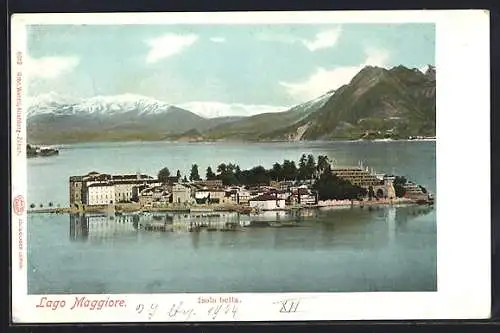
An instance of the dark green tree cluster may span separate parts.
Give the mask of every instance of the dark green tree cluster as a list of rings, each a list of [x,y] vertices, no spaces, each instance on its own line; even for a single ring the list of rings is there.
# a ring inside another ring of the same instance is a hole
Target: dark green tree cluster
[[[216,176],[211,167],[209,166],[206,171],[206,180],[215,180],[216,178]]]
[[[241,183],[240,178],[239,180],[241,171],[239,166],[235,164],[231,163],[225,164],[227,163],[221,163],[217,168],[217,175],[215,175],[215,179],[219,179],[222,180],[223,184],[226,185],[237,185]]]
[[[426,188],[420,185],[419,186],[419,187],[422,192],[422,193],[427,194],[428,192]]]
[[[164,167],[158,172],[157,176],[158,180],[164,184],[166,184],[170,182],[171,180],[169,179],[172,175],[168,167]],[[181,181],[182,180],[182,176],[180,170],[177,170],[175,175],[175,179],[176,177],[178,181]],[[187,178],[186,181],[187,183]]]
[[[330,161],[326,156],[320,155],[317,159],[311,154],[302,154],[297,166],[296,161],[285,159],[282,163],[276,162],[269,170],[260,165],[243,171],[237,164],[231,163],[220,163],[215,170],[210,166],[207,167],[205,175],[206,180],[222,180],[224,185],[243,185],[248,186],[264,184],[269,184],[270,180],[279,181],[300,181],[317,179],[324,173],[330,170]],[[189,175],[189,181],[196,181],[201,180],[197,164],[193,164]],[[165,167],[158,172],[158,179],[163,182],[167,182],[170,175],[169,169]],[[180,171],[177,171],[177,177],[180,177]],[[187,182],[185,175],[183,181]]]
[[[403,186],[407,183],[407,179],[404,177],[400,176],[396,176],[394,181],[393,184],[396,196],[396,197],[400,198],[405,196],[406,190]]]
[[[164,183],[164,184],[168,182],[168,178],[170,177],[170,172],[168,168],[169,167],[163,167],[158,173],[157,177],[160,182]]]
[[[193,164],[191,168],[189,179],[191,181],[197,181],[201,180],[199,173],[197,164]]]
[[[373,186],[370,185],[368,189],[368,199],[371,200],[374,198],[375,198],[375,194]]]
[[[354,185],[350,182],[342,179],[333,174],[329,168],[324,172],[323,172],[317,181],[313,186],[313,190],[317,191],[319,200],[354,200],[361,199],[366,196],[367,190],[361,187]]]
[[[272,179],[270,175],[270,170],[266,170],[263,166],[257,166],[247,170],[240,171],[236,176],[240,184],[251,186],[249,185],[261,185],[268,184]]]
[[[231,163],[222,163],[218,165],[215,173],[210,165],[206,171],[206,180],[221,179],[224,185],[245,185],[250,186],[252,185],[267,184],[272,180],[277,181],[286,181],[311,180],[316,178],[329,168],[330,162],[326,156],[319,156],[317,162],[312,154],[307,155],[303,154],[300,159],[298,167],[295,161],[286,159],[281,163],[277,162],[273,164],[272,168],[267,169],[259,165],[247,170],[241,170],[238,165]]]
[[[299,161],[299,167],[297,171],[297,178],[300,180],[307,180],[311,179],[315,176],[316,170],[316,162],[313,155],[311,154],[307,155],[303,153]]]

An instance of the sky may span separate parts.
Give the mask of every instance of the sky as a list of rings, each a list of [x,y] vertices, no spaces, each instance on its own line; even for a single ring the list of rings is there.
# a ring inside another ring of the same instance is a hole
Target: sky
[[[28,95],[32,97],[49,93],[55,93],[76,98],[84,98],[101,95],[138,94],[180,106],[215,108],[237,108],[241,112],[258,113],[264,111],[279,111],[315,98],[348,82],[365,64],[389,68],[399,65],[415,68],[425,68],[428,64],[435,65],[435,24],[371,24],[313,25],[309,24],[227,25],[39,25],[28,27]]]

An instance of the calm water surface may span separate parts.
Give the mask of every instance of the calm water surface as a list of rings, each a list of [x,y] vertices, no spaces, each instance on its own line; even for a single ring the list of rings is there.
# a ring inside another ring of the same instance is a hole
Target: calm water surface
[[[28,293],[128,293],[193,292],[247,292],[406,291],[436,291],[436,211],[417,207],[387,207],[370,210],[364,209],[321,210],[300,218],[297,228],[246,228],[240,232],[206,232],[196,233],[179,230],[168,232],[152,232],[139,229],[131,223],[120,224],[115,220],[75,225],[69,215],[31,214],[28,219]],[[435,142],[374,142],[257,143],[253,144],[152,142],[148,143],[111,143],[70,145],[62,148],[59,157],[30,159],[28,163],[28,202],[45,205],[49,202],[63,206],[68,205],[68,179],[70,175],[84,174],[94,170],[111,173],[134,173],[138,171],[154,175],[165,165],[174,173],[178,168],[184,174],[188,172],[192,163],[198,163],[201,175],[209,164],[214,168],[222,162],[234,162],[245,168],[260,164],[268,168],[276,161],[287,159],[297,160],[302,153],[325,154],[342,165],[355,165],[359,159],[378,171],[405,175],[436,193]]]

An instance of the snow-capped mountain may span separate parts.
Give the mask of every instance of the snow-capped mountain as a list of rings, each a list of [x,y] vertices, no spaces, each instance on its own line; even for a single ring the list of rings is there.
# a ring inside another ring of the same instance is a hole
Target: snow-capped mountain
[[[284,112],[290,107],[282,106],[258,105],[235,103],[230,104],[212,101],[196,101],[182,104],[179,104],[179,107],[190,111],[202,117],[211,118],[232,116],[245,117],[252,116],[263,113]]]
[[[39,114],[54,113],[56,114],[61,113],[72,112],[72,108],[69,107],[76,104],[81,100],[79,99],[61,95],[55,92],[49,92],[51,93],[42,94],[32,97],[28,97],[26,105],[28,109],[27,113],[28,117],[30,117]]]
[[[75,98],[64,96],[52,92],[50,93],[37,96],[28,100],[28,117],[44,114],[65,115],[82,115],[86,114],[91,115],[109,116],[124,113],[135,112],[138,116],[143,115],[152,115],[171,111],[175,106],[152,98],[134,94],[127,94],[107,96],[96,96],[84,99]]]
[[[335,93],[334,89],[314,99],[293,107],[290,111],[294,111],[298,112],[307,113],[317,110],[323,106],[330,99],[331,95],[332,97]]]
[[[231,117],[235,116],[242,117],[252,116],[257,114],[286,111],[289,107],[283,106],[257,105],[234,103],[231,104],[213,101],[197,101],[180,104],[176,106],[153,98],[135,94],[127,94],[107,96],[97,96],[83,99],[65,96],[53,92],[37,96],[28,100],[28,117],[44,114],[65,115],[95,115],[108,116],[135,112],[137,116],[158,114],[168,112],[177,107],[191,112],[203,118]]]
[[[89,98],[74,98],[53,93],[33,97],[27,101],[28,112],[27,127],[29,140],[33,143],[60,143],[102,140],[161,140],[167,138],[172,134],[181,133],[191,130],[204,131],[214,126],[235,120],[237,118],[228,116],[215,118],[207,118],[165,102],[139,95],[131,94],[108,96],[97,96]]]

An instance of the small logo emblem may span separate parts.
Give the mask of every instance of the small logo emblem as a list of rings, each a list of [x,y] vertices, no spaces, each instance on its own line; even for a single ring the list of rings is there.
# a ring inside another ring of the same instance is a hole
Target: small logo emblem
[[[25,204],[24,199],[22,195],[19,195],[14,198],[13,205],[14,213],[17,215],[22,215],[23,213],[25,208]]]

